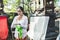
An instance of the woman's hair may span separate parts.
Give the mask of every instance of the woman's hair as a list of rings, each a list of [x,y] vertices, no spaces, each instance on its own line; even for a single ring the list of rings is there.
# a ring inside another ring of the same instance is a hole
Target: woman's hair
[[[18,9],[22,9],[21,10],[26,17],[28,14],[24,12],[24,8],[20,6],[19,5],[17,9],[20,8]]]
[[[24,12],[24,11],[23,7],[19,6],[18,6],[17,10],[18,8],[21,9],[22,12]]]

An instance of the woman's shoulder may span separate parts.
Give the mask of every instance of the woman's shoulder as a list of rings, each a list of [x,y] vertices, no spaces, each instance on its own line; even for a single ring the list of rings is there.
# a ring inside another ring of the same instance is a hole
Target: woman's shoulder
[[[27,19],[28,19],[28,17],[24,15],[24,18]]]
[[[19,16],[15,16],[14,19],[15,19]]]

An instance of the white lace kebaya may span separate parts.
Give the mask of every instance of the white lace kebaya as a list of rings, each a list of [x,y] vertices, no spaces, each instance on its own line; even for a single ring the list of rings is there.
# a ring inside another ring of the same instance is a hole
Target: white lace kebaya
[[[14,28],[15,27],[16,29],[16,25],[21,25],[23,29],[22,31],[23,31],[22,35],[24,36],[22,38],[24,39],[27,35],[27,31],[28,23],[28,19],[24,14],[23,17],[19,20],[15,20],[19,17],[17,16],[15,17],[12,23],[11,28]],[[18,39],[18,32],[15,28],[15,31],[14,37]]]

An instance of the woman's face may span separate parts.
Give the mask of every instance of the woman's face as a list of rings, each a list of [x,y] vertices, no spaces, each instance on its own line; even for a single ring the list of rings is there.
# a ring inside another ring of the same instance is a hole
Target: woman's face
[[[17,10],[18,15],[21,15],[22,17],[23,13],[22,10],[19,8]]]

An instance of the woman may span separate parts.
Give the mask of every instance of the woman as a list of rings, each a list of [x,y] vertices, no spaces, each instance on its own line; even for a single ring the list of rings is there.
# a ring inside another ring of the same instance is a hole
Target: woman
[[[17,9],[17,14],[18,14],[14,19],[12,23],[11,27],[15,27],[16,29],[16,25],[20,25],[22,28],[22,38],[19,37],[19,33],[15,28],[15,35],[14,35],[16,39],[17,40],[26,40],[27,32],[28,20],[28,18],[24,15],[24,11],[22,7],[20,5]]]

